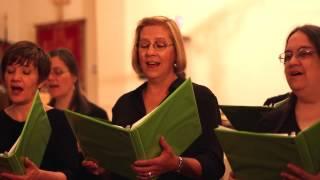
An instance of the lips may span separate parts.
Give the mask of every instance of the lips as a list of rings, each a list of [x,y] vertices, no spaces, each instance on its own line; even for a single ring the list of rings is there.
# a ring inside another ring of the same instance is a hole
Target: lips
[[[49,88],[58,88],[60,86],[58,85],[49,85]]]
[[[291,76],[298,76],[303,75],[303,72],[297,71],[292,71],[288,74]]]
[[[156,67],[160,65],[160,62],[152,61],[147,61],[146,64],[148,67]]]
[[[24,90],[23,87],[17,85],[13,85],[12,84],[11,89],[12,94],[16,95],[19,94]]]

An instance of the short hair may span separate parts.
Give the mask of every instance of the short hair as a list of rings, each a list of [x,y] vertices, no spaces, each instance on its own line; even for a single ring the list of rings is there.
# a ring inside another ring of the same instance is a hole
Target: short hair
[[[307,36],[309,40],[313,45],[316,49],[317,54],[320,54],[320,27],[315,25],[307,24],[306,25],[300,26],[297,27],[290,32],[288,36],[286,42],[286,46],[287,44],[289,39],[294,33],[298,32],[298,31],[303,33]]]
[[[10,46],[5,52],[3,58],[1,62],[1,75],[3,80],[4,78],[5,72],[8,66],[13,64],[26,65],[33,64],[38,71],[39,79],[38,78],[38,83],[40,83],[47,79],[50,72],[50,64],[51,64],[48,56],[43,49],[42,50],[39,46],[32,42],[28,41],[20,41]]]
[[[140,66],[139,61],[139,54],[138,49],[139,51],[138,45],[140,37],[140,34],[143,28],[147,26],[158,25],[162,26],[168,29],[169,30],[169,34],[174,46],[176,54],[176,58],[175,62],[174,69],[175,72],[178,77],[185,77],[186,61],[185,46],[184,48],[183,38],[180,31],[178,26],[175,21],[169,18],[162,16],[155,16],[151,17],[147,17],[140,20],[137,26],[135,31],[134,44],[132,51],[132,64],[133,68],[137,74],[141,77],[145,77]]]

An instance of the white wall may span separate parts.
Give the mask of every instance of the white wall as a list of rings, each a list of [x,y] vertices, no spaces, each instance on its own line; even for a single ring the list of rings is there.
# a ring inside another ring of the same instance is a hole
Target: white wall
[[[144,0],[71,0],[71,4],[65,7],[65,19],[87,18],[86,57],[87,61],[86,66],[87,87],[89,98],[108,110],[109,114],[114,103],[120,95],[133,89],[142,83],[136,76],[131,67],[130,59],[133,35],[138,20],[145,16],[164,15],[172,18],[181,17],[183,21],[181,28],[183,34],[190,37],[191,41],[186,44],[188,59],[187,73],[195,82],[208,86],[217,96],[220,104],[241,104],[252,105],[261,104],[268,97],[289,91],[283,73],[283,67],[277,59],[279,53],[283,50],[286,37],[290,30],[297,25],[308,23],[320,25],[320,2],[316,0],[281,0],[201,0],[197,1],[191,0],[154,0],[150,1]],[[34,40],[34,25],[39,23],[55,21],[56,17],[56,10],[50,1],[38,0],[0,0],[0,38],[3,38],[3,22],[1,18],[5,12],[9,12],[9,40],[17,41],[23,39]]]
[[[115,65],[121,65],[121,72],[126,81],[122,81],[121,84],[126,84],[116,92],[117,96],[122,93],[131,90],[142,82],[136,80],[130,64],[130,56],[134,29],[139,19],[146,16],[159,15],[164,15],[172,18],[183,17],[182,33],[190,37],[191,41],[186,44],[188,56],[188,66],[187,73],[194,81],[207,86],[217,95],[221,104],[232,104],[261,105],[267,97],[280,94],[289,91],[283,72],[283,66],[279,62],[277,57],[283,50],[286,37],[290,30],[297,25],[308,23],[312,23],[320,25],[319,18],[320,3],[316,0],[299,1],[297,0],[284,0],[280,1],[274,0],[222,0],[218,1],[206,0],[197,1],[189,0],[178,0],[174,1],[164,0],[155,0],[151,1],[139,0],[132,1],[126,0],[125,7],[121,6],[125,19],[121,18],[124,22],[124,31],[119,32],[120,41],[123,46],[121,53],[122,61],[116,60],[111,62]],[[103,81],[104,84],[110,84],[111,80],[109,82]],[[108,107],[112,106],[110,101]],[[105,59],[109,59],[107,55]]]
[[[7,35],[8,40],[13,40],[21,38],[19,36],[19,34],[20,24],[15,22],[19,22],[20,16],[20,10],[19,1],[16,0],[14,1],[9,2],[5,0],[0,0],[0,5],[1,3],[0,10],[0,37],[1,39],[5,38],[5,29],[4,31],[5,25],[5,17],[3,16],[7,15],[7,29],[10,30]]]

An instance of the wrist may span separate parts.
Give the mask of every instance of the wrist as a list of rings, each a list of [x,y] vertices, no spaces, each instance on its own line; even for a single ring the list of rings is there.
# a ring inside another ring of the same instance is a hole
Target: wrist
[[[181,173],[181,172],[183,165],[184,159],[180,156],[178,156],[178,162],[176,171],[177,173]]]

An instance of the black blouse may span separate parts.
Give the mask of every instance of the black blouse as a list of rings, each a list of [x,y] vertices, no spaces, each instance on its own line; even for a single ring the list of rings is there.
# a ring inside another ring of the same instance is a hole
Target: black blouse
[[[223,155],[222,150],[214,133],[213,129],[217,127],[221,123],[220,112],[219,112],[217,99],[215,96],[207,87],[199,85],[193,83],[194,91],[202,127],[202,133],[200,137],[196,139],[190,147],[186,151],[182,153],[182,156],[195,158],[199,161],[202,167],[202,179],[208,179],[212,180],[221,178],[223,176],[225,168],[223,162]],[[146,82],[136,89],[120,97],[116,103],[112,110],[113,114],[112,122],[117,125],[124,126],[131,125],[142,117],[146,115],[146,110],[143,101],[143,97],[142,95],[143,91],[146,87]],[[175,172],[170,172],[160,176],[159,179],[190,179]],[[184,79],[178,79],[173,82],[169,88],[169,92],[172,93],[179,85],[183,83]],[[190,131],[185,133],[191,133]]]
[[[77,151],[77,147],[76,140],[73,135],[70,127],[67,121],[63,112],[56,109],[50,109],[47,113],[50,123],[52,130],[50,138],[42,161],[40,168],[44,170],[55,171],[61,171],[66,175],[68,179],[76,179],[76,175],[78,174],[80,166],[80,157]],[[24,122],[19,122],[13,119],[3,110],[0,113],[0,152],[8,151],[14,143],[19,136],[24,126]]]
[[[301,130],[298,126],[295,114],[295,109],[297,98],[293,93],[292,93],[289,98],[289,99],[290,100],[283,104],[279,107],[272,111],[268,113],[257,123],[256,130],[258,132],[281,133],[286,133],[290,134],[294,131],[297,135]]]

